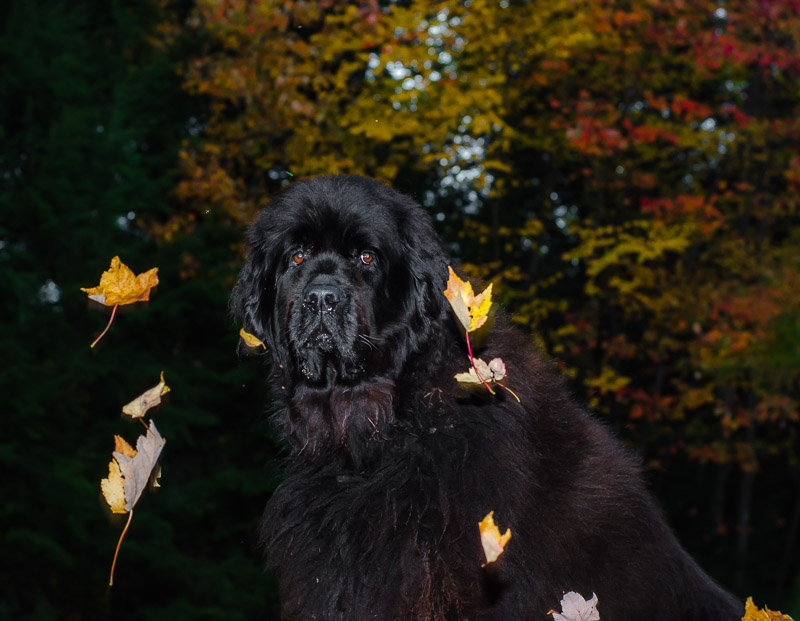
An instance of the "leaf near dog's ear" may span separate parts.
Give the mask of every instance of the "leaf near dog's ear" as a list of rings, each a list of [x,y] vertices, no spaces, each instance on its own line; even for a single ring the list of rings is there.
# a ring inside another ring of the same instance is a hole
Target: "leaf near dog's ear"
[[[160,377],[160,381],[157,385],[143,393],[122,408],[123,413],[134,418],[142,418],[148,410],[160,404],[162,396],[170,392],[170,389],[165,383],[163,370]]]
[[[130,446],[131,451],[122,451],[116,450],[113,454],[123,478],[125,504],[124,511],[131,511],[141,496],[153,472],[165,442],[151,419],[146,435],[138,436],[135,452]]]
[[[753,602],[752,597],[748,597],[746,603],[745,616],[743,617],[743,621],[793,621],[791,617],[782,613],[770,610],[765,607],[764,610],[760,610]]]
[[[468,384],[480,384],[484,381],[491,383],[500,381],[506,376],[506,368],[501,358],[493,358],[488,364],[478,357],[473,360],[474,365],[469,368],[467,372],[459,373],[454,376],[459,383]]]
[[[482,546],[486,559],[486,564],[494,562],[503,553],[505,546],[511,537],[511,530],[507,529],[505,533],[501,535],[499,529],[493,519],[493,510],[479,523],[479,528]]]
[[[123,305],[148,300],[151,289],[159,283],[157,275],[158,268],[153,268],[136,276],[116,255],[111,261],[110,268],[101,275],[99,286],[80,289],[88,294],[91,299],[107,306]]]
[[[554,621],[600,621],[600,615],[596,608],[598,601],[596,594],[588,601],[578,593],[572,591],[565,594],[561,601],[562,612],[550,611],[553,616]]]
[[[242,328],[239,333],[241,338],[247,347],[254,348],[259,346],[266,349],[265,345],[262,341],[252,334],[249,333]]]
[[[479,296],[474,295],[471,283],[461,280],[455,273],[452,268],[448,265],[449,275],[447,287],[444,293],[454,311],[457,318],[467,332],[477,330],[486,322],[491,305],[491,297],[492,286],[491,282]]]

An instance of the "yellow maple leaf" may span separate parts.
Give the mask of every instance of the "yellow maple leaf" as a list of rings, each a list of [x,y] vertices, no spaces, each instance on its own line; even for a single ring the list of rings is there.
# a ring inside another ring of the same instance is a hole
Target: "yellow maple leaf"
[[[252,348],[262,346],[265,350],[266,348],[265,344],[262,341],[252,334],[246,331],[242,328],[239,333],[241,338],[247,347],[251,347]]]
[[[444,293],[455,313],[457,318],[468,333],[478,329],[486,322],[491,305],[492,284],[490,283],[481,294],[475,296],[470,282],[461,280],[455,273],[452,268],[448,265],[449,275],[447,287]]]
[[[160,377],[160,382],[155,386],[141,394],[129,403],[122,407],[122,412],[134,418],[142,418],[148,410],[160,404],[162,396],[170,392],[170,389],[165,383],[163,370]]]
[[[748,597],[746,604],[745,615],[742,621],[793,621],[791,617],[780,612],[770,610],[766,607],[761,611],[754,603],[752,597]]]
[[[499,529],[493,519],[493,511],[490,511],[479,524],[481,543],[486,559],[486,564],[494,562],[503,553],[505,546],[511,537],[511,532],[510,528],[501,536]]]
[[[136,302],[149,300],[150,291],[159,283],[157,275],[158,268],[153,268],[136,276],[116,255],[111,261],[111,267],[101,275],[100,284],[96,287],[80,289],[89,294],[89,298],[97,302],[113,308],[109,321],[106,327],[89,347],[93,348],[108,330],[115,317],[117,306]]]
[[[114,306],[149,300],[150,290],[157,285],[159,281],[157,275],[158,268],[153,268],[136,276],[116,255],[111,261],[110,268],[101,275],[99,286],[80,289],[88,294],[91,299],[107,306]]]
[[[124,481],[117,461],[112,459],[109,464],[109,477],[101,480],[101,491],[113,513],[127,513],[125,506],[126,502],[124,492]]]

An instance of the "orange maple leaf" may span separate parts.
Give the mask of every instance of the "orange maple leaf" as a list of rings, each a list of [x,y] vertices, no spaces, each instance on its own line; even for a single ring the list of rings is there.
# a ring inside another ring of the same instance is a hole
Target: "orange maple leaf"
[[[157,275],[158,268],[153,268],[136,276],[116,255],[111,261],[110,268],[101,275],[100,284],[95,287],[80,289],[88,294],[90,299],[107,306],[114,306],[109,322],[103,331],[91,345],[92,348],[105,334],[113,321],[118,306],[141,301],[148,301],[151,290],[159,283]]]
[[[134,274],[116,255],[111,261],[110,268],[101,275],[99,286],[88,288],[81,288],[81,290],[89,294],[89,298],[107,306],[123,305],[141,301],[149,300],[150,290],[159,283],[157,275],[158,268],[153,268],[138,275]]]
[[[745,616],[743,617],[743,621],[793,621],[791,617],[780,612],[773,611],[765,607],[763,610],[759,609],[754,603],[752,597],[748,597],[746,603]]]

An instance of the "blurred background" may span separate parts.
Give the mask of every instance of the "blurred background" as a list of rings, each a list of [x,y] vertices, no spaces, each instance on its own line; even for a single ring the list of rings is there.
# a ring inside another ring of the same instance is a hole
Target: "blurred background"
[[[493,281],[499,301],[569,377],[575,397],[598,413],[645,460],[648,482],[688,550],[728,589],[800,618],[800,413],[800,2],[796,0],[511,0],[312,2],[297,0],[9,0],[0,7],[0,467],[0,619],[278,619],[274,580],[263,572],[255,535],[261,509],[278,480],[282,447],[270,429],[262,358],[237,356],[238,329],[226,314],[228,296],[244,257],[243,229],[274,192],[306,176],[358,172],[377,177],[414,196],[429,212],[453,256],[470,276]],[[113,589],[106,587],[113,553],[126,516],[111,515],[100,493],[116,433],[133,442],[142,428],[120,416],[120,406],[157,382],[162,369],[173,392],[153,417],[166,439],[161,488],[143,497],[121,550]],[[79,287],[93,287],[116,254],[137,273],[158,266],[161,284],[149,302],[122,307],[109,332],[93,350],[88,346],[108,321],[110,309],[88,300]]]

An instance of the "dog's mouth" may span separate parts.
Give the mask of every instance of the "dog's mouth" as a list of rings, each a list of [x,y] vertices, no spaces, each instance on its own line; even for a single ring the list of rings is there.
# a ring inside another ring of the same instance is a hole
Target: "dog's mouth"
[[[297,360],[300,373],[308,382],[331,384],[340,380],[349,381],[354,381],[365,375],[367,366],[364,358],[355,346],[348,346],[335,337],[325,326],[320,325],[309,334],[297,351]]]

